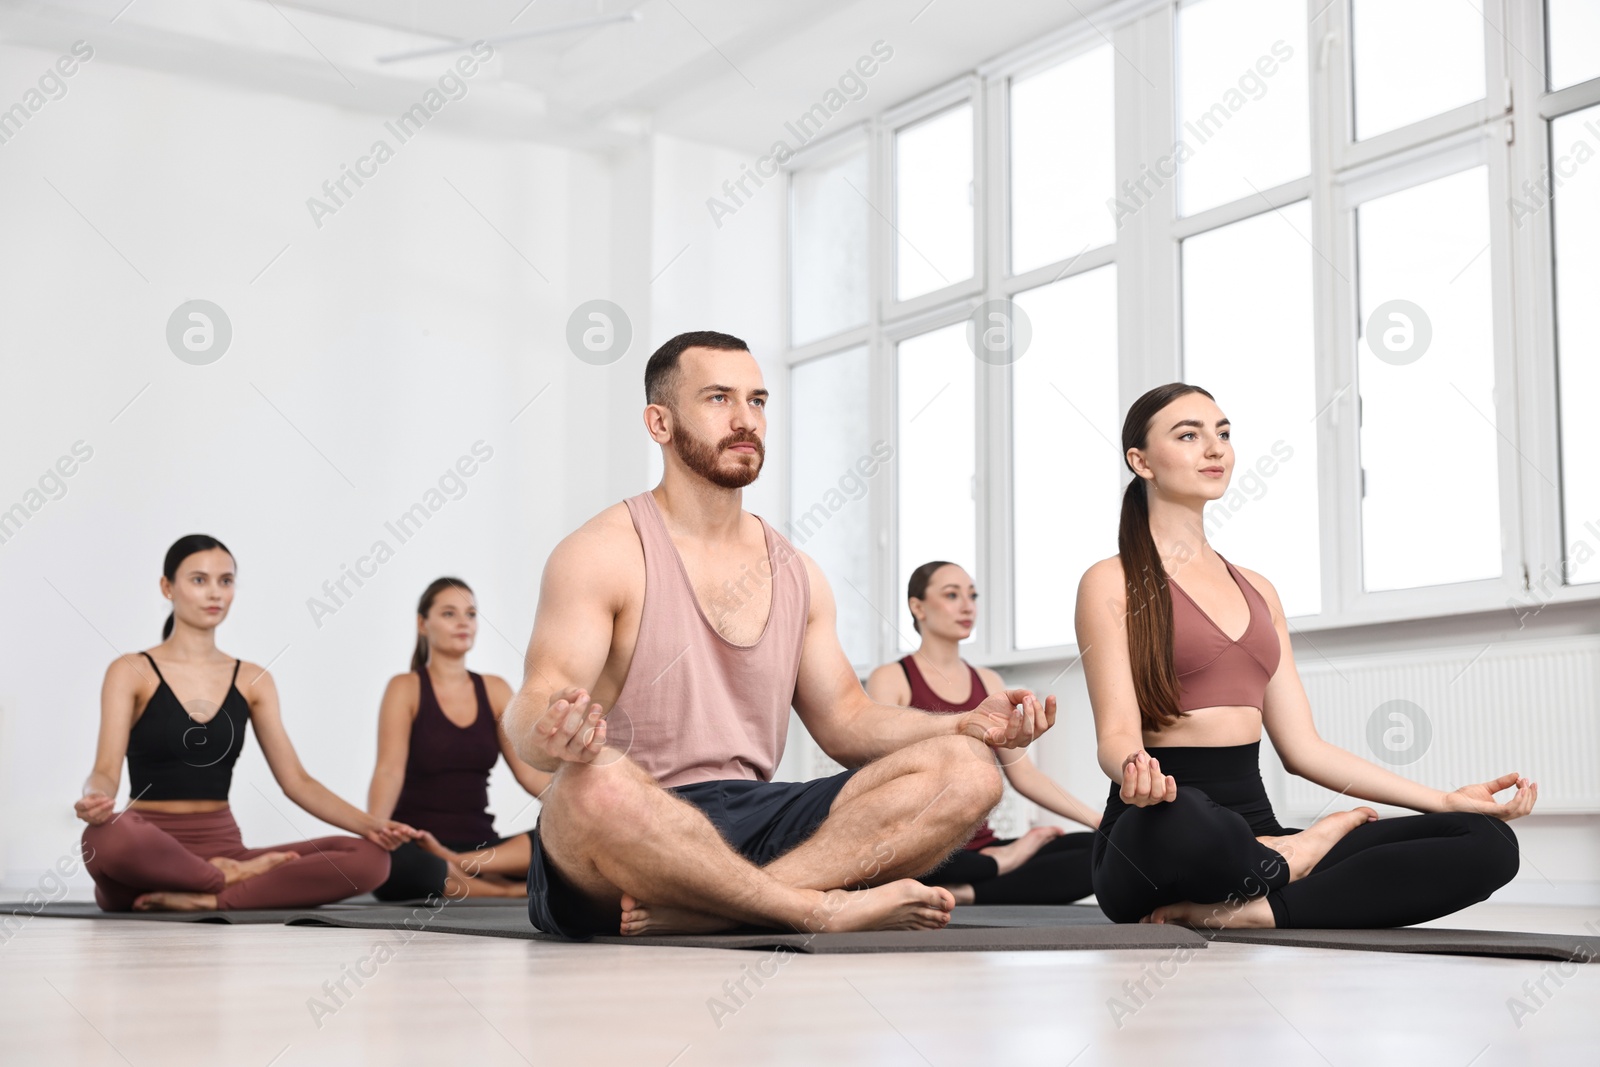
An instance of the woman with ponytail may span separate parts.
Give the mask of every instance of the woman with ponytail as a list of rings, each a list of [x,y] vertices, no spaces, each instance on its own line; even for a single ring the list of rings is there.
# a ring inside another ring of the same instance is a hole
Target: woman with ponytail
[[[395,850],[389,879],[374,892],[381,901],[442,896],[525,896],[531,842],[525,832],[506,839],[496,835],[488,804],[488,776],[501,755],[518,781],[533,797],[542,793],[552,776],[531,767],[518,758],[498,723],[513,694],[507,682],[498,676],[477,674],[467,670],[464,659],[476,641],[477,609],[472,591],[459,578],[441,577],[427,586],[418,604],[411,672],[390,679],[379,713],[378,757],[369,791],[368,812],[377,819],[392,816],[418,828],[420,838]]]
[[[1219,556],[1204,536],[1204,505],[1226,494],[1234,462],[1230,423],[1209,392],[1177,382],[1148,391],[1130,408],[1121,434],[1125,463],[1134,476],[1123,497],[1117,555],[1088,569],[1077,590],[1076,629],[1096,724],[1098,760],[1112,784],[1091,857],[1094,890],[1102,910],[1115,922],[1170,922],[1211,927],[1391,927],[1426,922],[1483,900],[1513,877],[1519,865],[1516,837],[1507,822],[1532,811],[1538,785],[1516,773],[1446,792],[1412,782],[1321,739],[1296,670],[1285,612],[1270,581]],[[1272,812],[1258,769],[1263,728],[1288,771],[1343,795],[1425,813],[1382,820],[1367,806],[1330,814],[1305,830],[1283,829]],[[1494,794],[1516,787],[1504,803]]]
[[[196,534],[179,539],[166,554],[160,588],[172,605],[159,646],[114,660],[106,672],[96,762],[74,809],[88,825],[83,835],[85,864],[95,882],[97,903],[106,911],[305,908],[371,891],[388,877],[389,851],[416,834],[408,825],[372,818],[336,796],[304,770],[283,727],[274,680],[265,669],[233,658],[217,649],[214,632],[227,615],[235,595],[235,560],[225,545],[211,536]],[[287,797],[311,815],[360,837],[332,836],[259,849],[245,849],[228,803],[233,767],[244,745],[246,725],[252,726],[271,770]],[[129,768],[131,801],[119,815],[113,811],[124,757]],[[206,698],[221,693],[220,705]]]
[[[911,707],[927,712],[955,714],[973,710],[989,695],[1007,690],[998,672],[965,663],[958,645],[970,637],[977,620],[979,595],[971,576],[959,565],[943,560],[927,562],[913,570],[907,588],[908,605],[922,642],[916,652],[874,669],[866,684],[868,695],[879,704]],[[936,869],[919,877],[925,884],[947,887],[958,905],[1068,904],[1091,893],[1089,859],[1093,836],[1086,832],[1067,834],[1058,826],[1035,826],[1016,838],[999,838],[985,821],[966,844]],[[1031,761],[1024,750],[996,750],[994,754],[1011,786],[1025,798],[1056,815],[1095,829],[1101,815],[1065,790]]]

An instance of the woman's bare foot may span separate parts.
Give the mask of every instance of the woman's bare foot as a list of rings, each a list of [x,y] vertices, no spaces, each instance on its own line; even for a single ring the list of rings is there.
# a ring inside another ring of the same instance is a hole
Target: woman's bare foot
[[[457,863],[459,859],[459,854],[443,846],[431,832],[425,831],[419,831],[419,836],[415,839],[414,843],[427,852],[453,864]]]
[[[879,886],[862,890],[833,890],[825,892],[823,905],[812,912],[806,923],[807,929],[817,932],[841,932],[887,930],[940,930],[948,924],[955,901],[951,893],[942,887],[930,887],[911,879],[902,879]]]
[[[945,889],[950,892],[956,906],[967,906],[975,903],[975,891],[972,885],[966,884],[958,884],[954,885],[944,885]]]
[[[212,894],[161,891],[142,894],[134,900],[133,909],[137,911],[193,911],[217,909],[217,897]]]
[[[1030,859],[1048,842],[1064,833],[1061,828],[1052,826],[1034,827],[1008,845],[990,847],[980,850],[981,854],[996,860],[998,875],[1006,875],[1017,869]]]
[[[1319,820],[1311,827],[1296,834],[1272,837],[1257,837],[1258,841],[1284,856],[1290,872],[1289,881],[1294,882],[1310,873],[1340,839],[1359,826],[1378,818],[1377,812],[1370,807],[1359,807],[1350,811],[1333,813]]]
[[[206,861],[221,870],[225,877],[225,885],[231,885],[261,875],[274,868],[295,859],[299,858],[299,854],[291,851],[265,853],[244,861],[235,860],[225,857],[213,857]]]
[[[679,934],[700,934],[722,932],[740,925],[736,920],[681,908],[646,905],[625,893],[621,899],[620,933],[624,936]]]
[[[527,897],[526,882],[514,882],[493,876],[471,876],[451,864],[447,871],[444,894],[449,900],[458,901],[467,897],[488,898],[514,898]]]
[[[1168,923],[1213,930],[1230,928],[1239,929],[1266,929],[1275,927],[1275,918],[1265,897],[1258,897],[1243,902],[1202,904],[1183,902],[1162,906],[1141,920],[1141,923],[1164,924]]]

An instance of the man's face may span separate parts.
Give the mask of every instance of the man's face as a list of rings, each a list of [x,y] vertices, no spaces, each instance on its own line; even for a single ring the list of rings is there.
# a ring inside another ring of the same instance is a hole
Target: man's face
[[[765,409],[768,395],[755,359],[748,352],[690,348],[680,356],[674,408],[673,450],[687,468],[718,487],[741,489],[756,480],[764,463]]]

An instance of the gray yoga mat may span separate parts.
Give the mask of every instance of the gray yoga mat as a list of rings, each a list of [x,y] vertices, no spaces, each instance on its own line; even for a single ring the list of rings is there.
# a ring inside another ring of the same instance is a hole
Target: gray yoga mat
[[[805,954],[846,954],[850,953],[1118,949],[1164,949],[1184,946],[1205,947],[1203,936],[1179,926],[1113,925],[1103,919],[1089,922],[1086,914],[1072,914],[1067,923],[1050,923],[1047,915],[1025,926],[1011,916],[1008,925],[979,925],[982,916],[965,914],[989,909],[957,909],[950,927],[939,931],[887,931],[820,935],[772,932],[634,937],[600,936],[593,943],[754,950],[788,949]],[[558,942],[564,940],[533,929],[523,909],[487,909],[457,910],[448,906],[431,914],[407,908],[324,911],[299,915],[287,921],[290,926],[323,926],[362,929],[398,929]],[[1069,909],[1032,909],[1058,913]]]

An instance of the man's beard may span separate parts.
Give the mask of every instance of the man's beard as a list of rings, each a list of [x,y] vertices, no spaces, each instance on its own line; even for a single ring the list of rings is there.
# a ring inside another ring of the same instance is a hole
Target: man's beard
[[[686,467],[715,485],[728,489],[741,489],[757,479],[764,461],[764,445],[754,433],[747,431],[730,435],[712,446],[682,431],[673,435],[672,441],[674,450]],[[752,466],[742,463],[732,470],[720,466],[719,461],[725,449],[740,443],[748,443],[755,448],[756,463]]]

